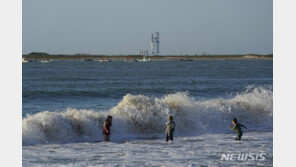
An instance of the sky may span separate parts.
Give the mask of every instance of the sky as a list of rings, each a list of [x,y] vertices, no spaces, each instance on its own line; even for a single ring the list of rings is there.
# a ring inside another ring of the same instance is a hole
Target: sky
[[[250,53],[259,54],[269,54],[273,53],[273,4],[272,0],[23,0],[23,7],[22,38],[23,46],[23,55],[32,52],[46,52],[52,54],[76,54],[80,53],[95,54],[116,55],[137,54],[138,50],[150,50],[151,33],[156,32],[160,32],[160,55],[197,54],[246,54]]]

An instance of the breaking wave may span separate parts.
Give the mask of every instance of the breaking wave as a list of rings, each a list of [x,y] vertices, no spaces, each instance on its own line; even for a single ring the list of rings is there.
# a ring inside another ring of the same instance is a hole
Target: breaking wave
[[[237,117],[239,121],[244,124],[250,129],[259,130],[263,128],[272,128],[273,106],[273,95],[272,88],[255,87],[250,87],[244,92],[238,93],[227,98],[219,98],[207,100],[199,99],[192,97],[186,92],[179,92],[172,94],[165,95],[160,98],[129,94],[125,95],[120,103],[116,106],[107,111],[78,110],[69,108],[64,111],[51,112],[45,111],[32,115],[28,115],[22,120],[23,145],[51,143],[62,143],[88,141],[97,141],[103,139],[102,130],[102,124],[108,114],[113,116],[112,136],[112,140],[119,140],[142,136],[158,137],[163,135],[165,129],[164,125],[169,115],[173,115],[176,123],[176,135],[187,136],[196,135],[204,133],[224,133],[228,131],[227,127],[233,117]]]

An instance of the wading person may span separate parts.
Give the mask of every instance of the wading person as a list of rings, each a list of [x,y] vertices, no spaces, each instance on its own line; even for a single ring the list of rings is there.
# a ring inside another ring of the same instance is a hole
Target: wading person
[[[112,116],[109,115],[105,121],[104,120],[103,129],[104,141],[110,141],[110,128],[112,125]]]
[[[237,138],[236,136],[235,140],[241,140],[241,136],[243,135],[243,131],[242,131],[241,127],[244,127],[246,129],[248,128],[243,125],[238,123],[237,119],[235,117],[232,121],[232,122],[234,126],[233,128],[229,125],[228,125],[231,130],[234,131],[235,130],[237,134]]]
[[[168,122],[166,122],[166,133],[165,131],[166,137],[166,141],[173,140],[173,135],[175,128],[175,121],[174,123],[173,118],[174,117],[170,116],[169,115]]]

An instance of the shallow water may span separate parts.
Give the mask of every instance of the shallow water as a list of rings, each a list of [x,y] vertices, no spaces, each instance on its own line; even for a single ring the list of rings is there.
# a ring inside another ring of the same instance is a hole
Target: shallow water
[[[272,166],[273,157],[272,152],[272,132],[246,132],[243,136],[242,141],[234,141],[235,134],[207,134],[194,137],[176,137],[174,141],[167,143],[162,139],[141,139],[119,142],[99,142],[93,143],[91,142],[63,144],[55,144],[28,146],[23,146],[23,166],[61,166],[65,165],[70,166],[232,166]],[[236,159],[230,160],[221,159],[222,154],[261,154],[266,158],[262,159],[253,160],[249,158],[246,160],[240,160]]]

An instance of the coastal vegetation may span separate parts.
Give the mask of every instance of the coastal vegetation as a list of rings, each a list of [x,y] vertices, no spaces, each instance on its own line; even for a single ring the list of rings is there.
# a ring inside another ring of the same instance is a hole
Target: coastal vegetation
[[[77,60],[90,59],[97,60],[106,59],[114,60],[135,59],[141,59],[144,57],[140,55],[102,55],[82,54],[70,54],[72,55],[64,54],[50,54],[43,52],[34,52],[27,54],[23,54],[22,57],[26,59],[37,60],[45,60],[49,59],[54,60]],[[244,54],[224,55],[208,55],[202,54],[204,55],[160,55],[150,56],[148,57],[152,60],[168,60],[181,59],[185,57],[187,57],[191,59],[271,59],[273,58],[273,54],[264,55],[254,54]]]

